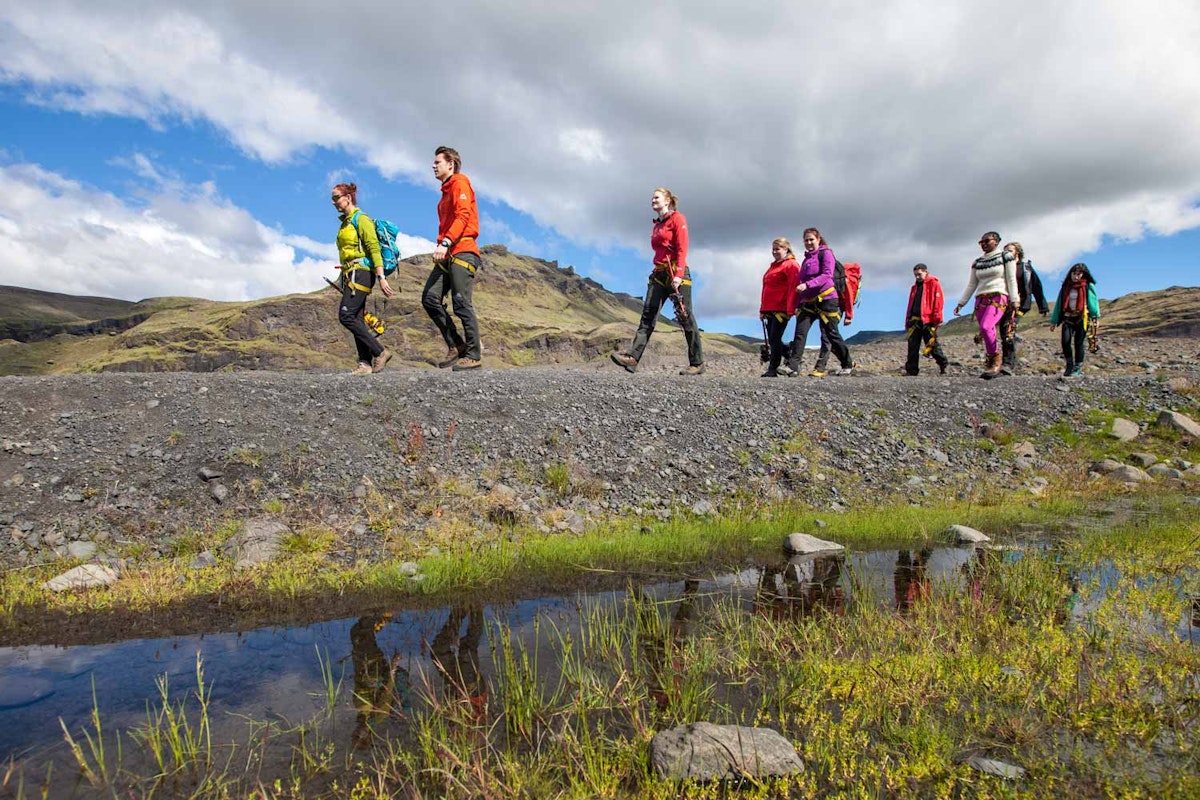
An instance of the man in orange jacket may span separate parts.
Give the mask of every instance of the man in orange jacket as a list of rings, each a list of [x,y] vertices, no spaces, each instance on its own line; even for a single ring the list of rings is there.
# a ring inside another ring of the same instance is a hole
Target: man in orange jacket
[[[461,173],[461,158],[456,150],[443,146],[436,149],[432,172],[441,183],[442,195],[437,207],[439,223],[438,241],[433,256],[434,265],[423,291],[422,304],[443,337],[448,349],[447,357],[437,365],[441,368],[452,367],[456,371],[476,369],[482,366],[478,322],[471,300],[475,274],[482,261],[476,240],[479,232],[479,219],[475,195],[469,179]],[[451,293],[453,311],[462,323],[461,335],[445,308],[444,297]]]
[[[913,268],[915,282],[911,288],[905,325],[908,345],[907,358],[903,374],[910,376],[919,375],[919,361],[923,344],[938,366],[940,374],[945,374],[949,363],[937,338],[937,328],[943,322],[944,296],[939,279],[929,274],[926,264],[918,263]]]

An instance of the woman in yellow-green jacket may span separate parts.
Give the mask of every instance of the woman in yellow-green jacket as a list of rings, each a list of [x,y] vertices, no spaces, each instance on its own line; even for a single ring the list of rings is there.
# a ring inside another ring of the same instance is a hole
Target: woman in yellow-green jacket
[[[353,183],[341,183],[332,188],[331,199],[341,222],[336,239],[342,278],[341,284],[343,291],[339,308],[339,322],[353,334],[357,351],[358,363],[352,374],[363,375],[381,371],[391,356],[390,351],[383,347],[364,319],[366,300],[377,282],[385,297],[391,297],[394,293],[383,274],[383,262],[373,220],[356,207],[357,186]]]

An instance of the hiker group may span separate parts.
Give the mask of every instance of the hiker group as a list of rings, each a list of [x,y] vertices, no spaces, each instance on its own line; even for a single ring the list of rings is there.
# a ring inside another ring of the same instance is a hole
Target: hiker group
[[[803,255],[798,260],[787,238],[772,241],[772,261],[763,276],[759,315],[763,326],[765,378],[799,375],[808,332],[817,323],[822,347],[809,377],[825,377],[830,353],[839,361],[832,374],[853,375],[856,365],[838,326],[851,323],[861,278],[860,264],[839,262],[818,228],[803,230]],[[423,288],[422,305],[447,345],[446,355],[436,366],[462,372],[482,366],[478,320],[472,304],[473,281],[482,261],[478,247],[479,217],[474,191],[456,150],[445,146],[436,148],[432,168],[442,187],[437,209],[439,225],[432,269]],[[341,221],[336,238],[341,274],[339,320],[353,335],[358,358],[353,374],[365,375],[381,371],[393,354],[378,341],[384,323],[366,311],[367,298],[377,285],[386,299],[395,293],[386,278],[397,268],[396,227],[385,220],[368,218],[356,205],[357,186],[342,182],[333,188],[331,199]],[[1040,279],[1018,241],[1000,248],[1000,234],[990,230],[978,240],[983,253],[970,266],[967,285],[953,312],[956,316],[974,295],[974,313],[987,360],[981,378],[989,379],[1015,372],[1018,320],[1036,304],[1042,316],[1048,311]],[[699,327],[692,302],[692,278],[688,261],[689,236],[686,217],[678,210],[678,197],[666,187],[654,189],[649,203],[655,213],[649,238],[653,256],[639,325],[628,348],[611,353],[610,359],[630,373],[636,372],[665,305],[669,302],[686,341],[688,364],[679,374],[694,377],[706,372]],[[1050,317],[1051,329],[1060,325],[1066,376],[1080,375],[1085,357],[1085,337],[1094,352],[1099,311],[1094,279],[1084,263],[1069,269]],[[922,354],[933,359],[943,375],[950,364],[938,338],[945,302],[940,282],[923,263],[917,263],[905,315],[907,354],[902,375],[918,376]],[[790,345],[783,342],[791,318],[797,320]],[[445,306],[448,294],[461,332]]]
[[[443,146],[436,149],[432,169],[442,188],[437,208],[439,227],[432,268],[423,290],[422,305],[447,344],[447,356],[437,364],[458,371],[477,369],[482,365],[478,320],[472,304],[474,277],[482,261],[478,247],[479,217],[475,194],[469,179],[461,171],[462,159],[455,149]],[[359,362],[351,374],[362,375],[380,372],[393,354],[377,340],[384,328],[366,309],[366,300],[377,284],[386,298],[395,293],[386,278],[397,269],[399,253],[395,245],[396,226],[382,219],[371,220],[357,208],[357,185],[343,182],[332,189],[331,200],[339,215],[340,225],[336,238],[341,276],[335,287],[341,290],[338,321],[353,334]],[[452,308],[462,327],[461,333],[445,307],[445,296],[450,295]]]

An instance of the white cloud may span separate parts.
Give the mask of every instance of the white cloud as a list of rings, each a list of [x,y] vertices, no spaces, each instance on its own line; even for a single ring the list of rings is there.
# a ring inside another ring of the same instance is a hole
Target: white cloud
[[[241,300],[312,290],[323,286],[322,276],[335,276],[336,253],[332,245],[288,234],[260,223],[248,212],[223,199],[210,184],[191,186],[161,179],[139,207],[30,164],[0,165],[0,282],[77,295],[106,296],[134,300],[157,296],[182,295],[221,300]],[[406,254],[432,251],[432,241],[403,234],[399,243]],[[144,156],[132,159],[142,173],[161,178],[161,173]]]
[[[495,4],[480,0],[382,7],[372,0],[344,0],[336,6],[290,0],[114,0],[99,5],[81,0],[45,0],[35,6],[7,1],[0,27],[0,76],[53,107],[139,117],[159,126],[201,119],[219,127],[242,149],[268,162],[282,161],[315,146],[345,148],[389,176],[429,185],[428,155],[438,143],[458,147],[477,190],[586,245],[647,247],[647,192],[663,184],[679,193],[697,251],[693,261],[707,281],[705,308],[714,316],[753,313],[771,239],[816,224],[846,259],[865,263],[872,286],[906,285],[914,262],[926,261],[952,292],[961,285],[979,233],[992,228],[1024,241],[1043,270],[1054,269],[1107,236],[1131,238],[1196,228],[1200,175],[1200,47],[1200,5],[1184,0],[1050,4],[1037,0],[818,2],[716,3]],[[174,245],[198,255],[206,247],[261,258],[262,235],[248,214],[190,193],[175,206],[205,208],[207,218],[188,226],[162,198],[149,225],[190,232]],[[216,245],[216,232],[234,237],[232,244]]]

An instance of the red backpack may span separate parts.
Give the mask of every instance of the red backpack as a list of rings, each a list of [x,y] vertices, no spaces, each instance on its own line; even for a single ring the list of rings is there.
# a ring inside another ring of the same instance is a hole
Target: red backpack
[[[841,312],[847,321],[853,318],[853,309],[858,300],[858,293],[861,280],[861,266],[857,263],[849,263],[843,264],[838,261],[835,265],[835,273],[834,277],[835,287],[838,293],[839,307]]]

